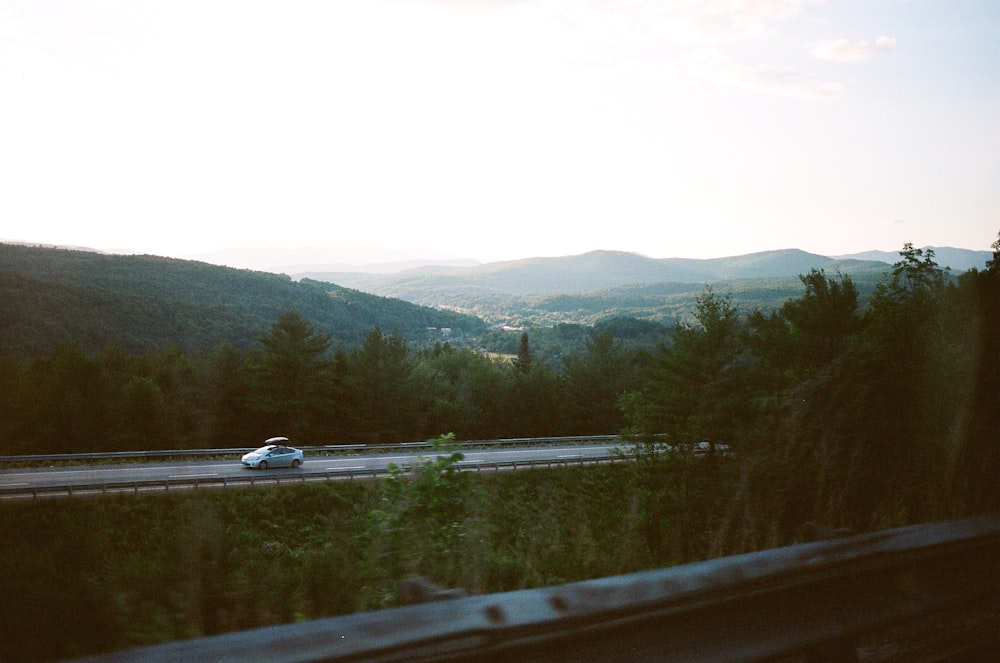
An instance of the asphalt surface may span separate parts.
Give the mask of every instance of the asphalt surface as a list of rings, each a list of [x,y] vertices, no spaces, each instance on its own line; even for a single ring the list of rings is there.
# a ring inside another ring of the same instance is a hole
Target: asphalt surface
[[[228,460],[132,463],[8,469],[0,470],[0,492],[32,489],[51,489],[57,487],[81,488],[132,482],[187,482],[229,479],[244,479],[250,475],[261,480],[270,477],[281,479],[324,475],[334,472],[363,474],[367,472],[385,471],[390,463],[402,466],[415,464],[435,455],[427,452],[394,452],[325,456],[306,454],[304,464],[299,468],[250,469],[242,465],[238,457]],[[552,446],[461,451],[465,457],[460,466],[533,461],[570,462],[574,460],[607,456],[616,445],[600,444],[596,445]]]

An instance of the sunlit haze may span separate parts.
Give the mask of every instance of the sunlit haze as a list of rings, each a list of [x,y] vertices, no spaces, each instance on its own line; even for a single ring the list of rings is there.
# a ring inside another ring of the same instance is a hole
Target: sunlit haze
[[[510,0],[166,1],[4,1],[0,6],[0,239],[185,256],[232,247],[356,247],[415,248],[485,261],[614,249],[658,257],[708,258],[790,247],[828,255],[926,245],[988,249],[1000,229],[1000,3],[995,0]]]

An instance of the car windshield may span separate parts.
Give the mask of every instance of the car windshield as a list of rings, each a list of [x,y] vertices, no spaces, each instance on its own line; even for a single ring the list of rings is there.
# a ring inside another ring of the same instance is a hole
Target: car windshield
[[[265,446],[255,450],[253,453],[261,454],[265,454],[266,453],[274,447],[270,446]]]

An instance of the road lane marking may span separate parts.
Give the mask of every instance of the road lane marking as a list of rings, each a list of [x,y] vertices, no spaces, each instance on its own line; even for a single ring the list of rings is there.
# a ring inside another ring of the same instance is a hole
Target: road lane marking
[[[365,469],[365,466],[335,466],[331,467],[324,468],[327,470],[354,470]]]
[[[572,451],[572,449],[563,448],[561,449],[543,449],[525,449],[503,450],[475,451],[468,452],[464,454],[465,456],[480,455],[501,455],[524,454],[544,454],[556,451]],[[613,447],[594,447],[592,451],[606,451]]]
[[[201,474],[172,475],[168,475],[168,478],[173,479],[191,478],[212,477],[216,477],[220,475],[216,473],[203,473]]]
[[[580,458],[583,456],[580,454],[567,454],[563,455],[557,455],[557,458]]]

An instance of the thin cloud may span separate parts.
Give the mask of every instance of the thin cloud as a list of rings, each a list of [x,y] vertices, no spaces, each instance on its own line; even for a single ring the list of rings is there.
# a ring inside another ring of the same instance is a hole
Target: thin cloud
[[[676,0],[632,0],[628,2],[617,0],[395,0],[416,4],[434,5],[451,9],[510,9],[522,7],[532,7],[559,21],[588,32],[596,32],[603,28],[618,31],[624,22],[632,34],[683,43],[695,43],[766,38],[775,34],[775,23],[795,18],[805,7],[824,4],[826,0]]]
[[[436,5],[452,9],[506,9],[513,8],[525,5],[534,5],[538,4],[538,0],[401,0],[419,4]]]
[[[823,4],[823,0],[642,0],[624,3],[607,0],[541,0],[538,6],[549,20],[565,29],[566,43],[576,45],[575,62],[595,64],[639,76],[648,74],[651,80],[672,80],[683,74],[726,88],[737,88],[759,93],[815,100],[835,99],[844,93],[839,83],[817,81],[807,74],[782,68],[749,63],[722,53],[717,45],[727,42],[766,40],[776,34],[778,24],[793,20],[811,6]],[[670,49],[669,44],[686,50],[686,56]]]
[[[721,87],[728,87],[769,94],[813,100],[833,100],[844,94],[842,84],[831,82],[818,82],[811,77],[800,72],[761,65],[744,64],[726,56],[715,49],[700,49],[688,57],[688,72],[695,76],[712,82]]]
[[[544,0],[538,4],[549,13],[567,18],[578,25],[593,21],[603,25],[608,19],[625,20],[633,37],[664,40],[674,43],[704,43],[767,38],[776,33],[775,23],[795,18],[803,9],[811,5],[823,4],[824,0],[702,0],[695,2],[688,0],[637,0],[625,3],[615,0]]]
[[[811,45],[810,54],[814,57],[820,59],[841,62],[857,62],[866,60],[881,54],[887,54],[897,49],[897,38],[886,36],[880,36],[873,45],[867,41],[853,42],[847,39],[840,39],[822,40]]]
[[[640,3],[644,16],[656,32],[667,35],[683,36],[692,41],[709,41],[758,39],[771,37],[776,33],[775,23],[795,18],[806,6],[821,4],[826,0],[706,0],[702,2],[693,2],[682,0],[661,0]]]

